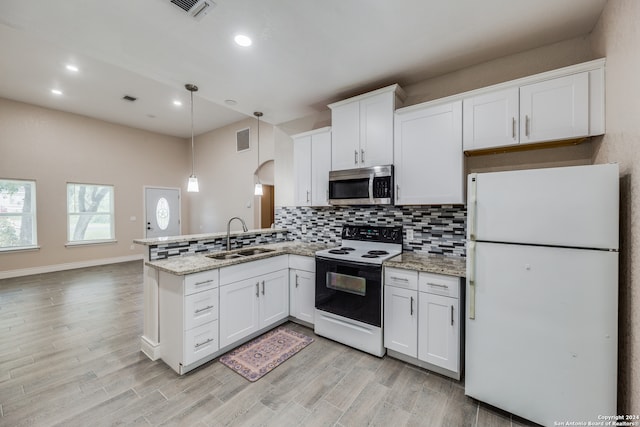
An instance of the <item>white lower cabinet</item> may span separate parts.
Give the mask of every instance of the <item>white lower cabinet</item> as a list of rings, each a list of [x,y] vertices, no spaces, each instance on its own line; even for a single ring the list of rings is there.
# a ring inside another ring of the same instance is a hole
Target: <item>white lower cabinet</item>
[[[289,313],[289,290],[288,255],[275,257],[227,267],[220,269],[220,348],[228,346],[260,330],[288,317]]]
[[[314,324],[315,302],[315,258],[296,255],[290,255],[289,263],[290,271],[289,283],[290,303],[290,315],[295,319],[307,324],[310,326]]]
[[[384,288],[385,295],[384,298],[384,344],[386,348],[397,351],[411,357],[417,357],[418,343],[418,292],[416,287],[411,286],[417,284],[417,272],[415,272],[415,280],[405,282],[409,288],[388,285],[388,279]],[[387,274],[385,278],[390,277]]]
[[[420,316],[418,328],[420,332],[418,340],[418,359],[452,371],[458,371],[458,364],[460,357],[459,332],[458,319],[459,302],[456,298],[445,297],[424,292],[419,292],[419,310]]]
[[[407,361],[459,380],[461,372],[461,348],[460,281],[458,277],[394,268],[385,268],[384,278],[385,282],[384,331],[384,341],[390,355],[402,358]]]
[[[218,269],[184,276],[179,276],[163,272],[159,276],[159,309],[160,341],[162,346],[161,357],[172,369],[179,373],[183,373],[190,369],[189,366],[199,361],[206,361],[219,350],[218,329],[218,316],[219,312],[218,297]]]

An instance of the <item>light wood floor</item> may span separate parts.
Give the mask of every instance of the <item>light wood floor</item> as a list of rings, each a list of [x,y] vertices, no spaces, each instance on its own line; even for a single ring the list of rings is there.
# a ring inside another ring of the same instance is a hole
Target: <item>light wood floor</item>
[[[531,425],[527,422],[466,398],[462,384],[388,357],[380,359],[317,336],[310,329],[291,323],[290,327],[315,338],[315,342],[257,382],[250,383],[215,360],[184,376],[178,376],[161,361],[151,361],[139,351],[142,328],[142,262],[119,264],[11,279],[0,280],[0,426],[44,425],[76,426],[131,425],[186,425],[209,426],[225,425],[314,426],[494,426]]]

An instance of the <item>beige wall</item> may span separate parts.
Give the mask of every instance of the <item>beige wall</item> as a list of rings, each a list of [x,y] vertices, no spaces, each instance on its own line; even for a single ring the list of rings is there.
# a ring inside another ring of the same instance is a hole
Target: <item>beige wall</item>
[[[258,213],[253,211],[260,205],[254,195],[254,175],[260,164],[273,159],[275,150],[274,137],[274,127],[264,122],[260,124],[260,161],[258,160],[257,139],[257,118],[247,118],[247,119],[204,134],[197,137],[195,143],[195,170],[199,180],[200,193],[189,193],[191,213],[189,234],[204,233],[225,231],[229,219],[235,216],[241,217],[249,228],[258,228],[257,222]],[[250,150],[236,152],[236,132],[250,127]],[[233,221],[232,230],[240,230],[241,226],[239,222]]]
[[[20,252],[0,252],[0,272],[5,271],[123,257],[142,254],[142,247],[137,245],[131,251],[132,239],[144,237],[143,186],[182,187],[185,195],[188,172],[188,160],[185,140],[121,126],[73,114],[38,107],[0,98],[0,178],[36,180],[37,226],[39,250]],[[115,227],[117,243],[65,247],[67,222],[66,211],[66,182],[106,184],[115,185]],[[183,220],[188,218],[188,206],[183,197]],[[135,221],[129,220],[133,216],[137,217]]]
[[[620,165],[621,175],[620,284],[619,301],[619,414],[640,414],[640,309],[640,264],[638,256],[638,245],[640,241],[640,223],[637,218],[640,207],[640,95],[640,30],[638,24],[640,20],[640,3],[636,0],[610,0],[591,36],[594,53],[607,58],[606,69],[606,134],[595,143],[594,150],[594,163],[616,162]]]

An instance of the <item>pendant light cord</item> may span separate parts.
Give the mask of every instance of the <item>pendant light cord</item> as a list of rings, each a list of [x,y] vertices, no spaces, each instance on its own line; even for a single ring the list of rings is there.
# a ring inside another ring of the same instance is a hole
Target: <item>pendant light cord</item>
[[[192,176],[196,175],[195,174],[194,167],[195,163],[194,144],[194,119],[193,96],[193,92],[191,89],[190,93],[191,105],[191,137],[192,159]]]

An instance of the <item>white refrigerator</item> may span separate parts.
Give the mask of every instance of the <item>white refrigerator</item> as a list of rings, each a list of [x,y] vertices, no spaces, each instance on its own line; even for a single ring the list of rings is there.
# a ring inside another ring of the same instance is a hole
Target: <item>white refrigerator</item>
[[[556,422],[579,421],[599,421],[598,416],[616,415],[617,392],[619,173],[617,164],[596,165],[472,174],[468,175],[468,221],[465,358],[465,394],[476,399],[540,424],[550,426]]]

